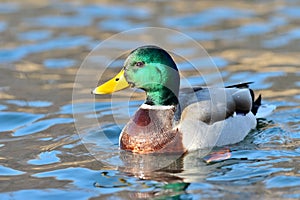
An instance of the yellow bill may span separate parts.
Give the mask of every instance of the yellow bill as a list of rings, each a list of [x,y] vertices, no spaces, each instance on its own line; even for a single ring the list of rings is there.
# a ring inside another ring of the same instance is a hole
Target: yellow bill
[[[126,88],[130,86],[129,85],[124,76],[124,70],[122,69],[116,76],[103,84],[99,86],[92,91],[93,94],[109,94]]]

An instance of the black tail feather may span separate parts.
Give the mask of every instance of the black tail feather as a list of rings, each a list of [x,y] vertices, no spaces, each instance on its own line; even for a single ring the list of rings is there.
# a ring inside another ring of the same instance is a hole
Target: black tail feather
[[[253,102],[251,111],[255,116],[257,113],[258,109],[261,105],[261,101],[262,99],[260,94],[257,99]]]

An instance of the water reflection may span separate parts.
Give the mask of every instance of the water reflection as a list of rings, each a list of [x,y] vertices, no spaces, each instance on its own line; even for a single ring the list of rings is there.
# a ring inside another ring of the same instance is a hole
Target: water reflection
[[[60,162],[59,156],[58,158],[57,155],[60,154],[62,153],[60,151],[46,151],[48,152],[43,152],[39,154],[37,159],[30,160],[29,159],[28,164],[35,165],[43,165],[55,163]]]
[[[39,114],[34,114],[18,112],[1,112],[0,115],[0,131],[3,132],[7,131],[11,131],[15,129],[24,125],[24,124],[28,124],[33,122],[37,120],[42,118],[45,115]]]
[[[51,31],[47,30],[31,30],[33,31],[23,32],[18,34],[17,36],[20,41],[36,41],[48,39],[51,37],[52,33]]]
[[[0,167],[0,176],[14,176],[23,174],[26,172],[24,172],[7,167],[1,166]]]
[[[225,20],[234,20],[251,17],[254,14],[249,10],[236,9],[227,7],[214,7],[198,13],[193,14],[189,14],[186,16],[178,16],[166,17],[163,21],[164,24],[169,27],[180,28],[196,27],[209,26],[217,24]]]
[[[37,122],[32,123],[28,126],[26,126],[15,131],[13,135],[14,136],[22,136],[39,132],[46,130],[52,126],[62,124],[67,124],[75,122],[73,118],[65,118],[59,117],[61,118],[56,118],[41,120]]]

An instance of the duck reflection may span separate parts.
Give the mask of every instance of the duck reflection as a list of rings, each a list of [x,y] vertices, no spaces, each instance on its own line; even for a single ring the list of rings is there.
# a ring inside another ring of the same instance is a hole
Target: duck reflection
[[[139,199],[160,197],[163,198],[172,194],[172,198],[176,198],[176,197],[186,193],[186,190],[190,184],[190,183],[198,181],[204,181],[211,169],[202,159],[209,153],[209,149],[205,150],[200,150],[184,154],[148,154],[144,155],[123,151],[120,152],[120,158],[124,164],[118,167],[118,171],[125,173],[126,175],[135,177],[141,180],[149,180],[157,182],[155,189],[148,191],[140,191],[129,193],[130,197]]]

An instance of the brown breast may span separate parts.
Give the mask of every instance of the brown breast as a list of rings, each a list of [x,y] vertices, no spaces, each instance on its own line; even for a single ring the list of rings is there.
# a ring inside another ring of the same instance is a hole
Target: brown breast
[[[151,153],[174,153],[185,152],[182,142],[182,135],[177,129],[173,129],[173,122],[175,107],[170,106],[170,108],[158,109],[160,108],[154,109],[145,108],[144,109],[142,105],[132,118],[124,128],[121,134],[120,145],[121,149],[128,150],[133,152],[142,154]]]

